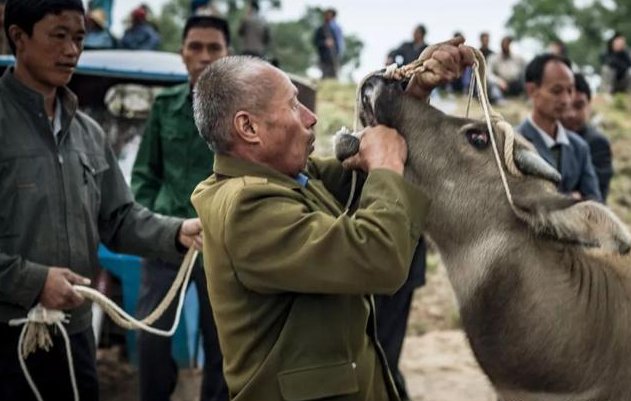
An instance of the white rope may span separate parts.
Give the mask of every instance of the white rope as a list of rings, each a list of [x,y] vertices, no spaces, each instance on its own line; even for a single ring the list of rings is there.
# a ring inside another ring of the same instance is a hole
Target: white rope
[[[482,81],[479,72],[479,64],[476,60],[474,64],[473,70],[475,74],[475,80],[477,85],[479,101],[484,112],[485,118],[491,139],[494,156],[500,175],[507,199],[512,209],[516,210],[506,176],[506,174],[502,166],[494,131],[489,109],[488,100],[485,95],[485,90],[482,86]]]
[[[494,118],[497,127],[504,135],[504,157],[506,168],[513,176],[522,176],[521,172],[515,163],[513,154],[515,138],[512,128],[501,116],[492,110],[486,90],[486,77],[481,77],[480,68],[486,73],[485,58],[478,49],[468,46],[475,56],[476,60],[473,67],[475,78],[470,81],[469,94],[465,114],[469,117],[470,106],[474,91],[474,85],[477,84],[478,100],[483,110],[485,118],[491,139],[494,156],[506,197],[511,208],[517,216],[522,217],[523,213],[515,206],[504,168],[503,169],[495,134],[492,118]],[[426,68],[424,63],[433,48],[440,45],[432,45],[425,49],[418,59],[399,68],[394,64],[387,66],[383,76],[387,79],[401,80],[405,78],[410,79],[415,75],[424,72]],[[355,112],[356,116],[354,130],[357,131],[359,122],[359,110],[361,103],[361,88],[366,80],[376,72],[372,72],[366,75],[357,86]]]
[[[103,307],[104,311],[112,318],[114,322],[125,328],[135,330],[140,329],[156,335],[167,337],[173,335],[179,323],[187,288],[194,265],[199,252],[191,247],[185,256],[175,279],[166,296],[151,314],[140,321],[127,313],[115,303],[99,292],[89,287],[74,285],[73,289]],[[9,326],[16,326],[23,325],[18,342],[18,357],[22,371],[30,387],[38,401],[44,401],[32,377],[24,360],[39,348],[48,351],[53,345],[48,326],[55,325],[63,336],[65,346],[74,398],[75,401],[79,401],[79,396],[69,338],[63,323],[69,323],[68,315],[58,310],[47,309],[40,304],[30,310],[26,318],[11,319]],[[158,319],[171,303],[178,288],[180,288],[179,299],[174,320],[169,330],[159,329],[149,326]]]
[[[18,358],[20,366],[29,385],[35,396],[38,401],[44,401],[38,389],[31,376],[25,361],[29,354],[35,352],[38,348],[42,348],[48,351],[53,345],[48,328],[49,325],[55,325],[60,331],[63,337],[64,341],[74,399],[75,401],[79,401],[79,396],[78,389],[74,372],[74,367],[69,338],[63,324],[68,322],[68,316],[62,312],[57,310],[49,310],[45,308],[40,304],[38,304],[30,310],[26,318],[14,319],[9,322],[9,326],[14,326],[23,325],[18,342]]]

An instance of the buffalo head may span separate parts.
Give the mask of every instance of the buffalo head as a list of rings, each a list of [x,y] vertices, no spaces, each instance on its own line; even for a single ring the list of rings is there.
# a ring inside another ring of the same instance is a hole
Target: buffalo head
[[[459,235],[471,234],[488,229],[490,221],[517,227],[525,222],[538,234],[568,242],[592,247],[603,246],[618,252],[628,250],[629,238],[619,221],[606,209],[591,202],[580,202],[557,192],[556,185],[560,180],[560,174],[540,157],[529,142],[516,133],[507,158],[504,149],[507,138],[494,122],[495,137],[503,171],[508,171],[507,163],[514,163],[517,174],[506,174],[514,205],[508,202],[494,154],[491,138],[486,122],[446,115],[425,102],[406,93],[406,82],[386,79],[381,71],[362,81],[358,94],[358,118],[363,126],[383,124],[396,129],[406,139],[408,146],[408,159],[405,172],[406,178],[420,186],[433,202],[428,219],[428,231],[432,237],[444,235],[452,241]],[[341,160],[358,151],[359,140],[351,134],[337,138],[336,154]],[[594,225],[588,224],[578,227],[574,221],[582,216],[592,218]],[[580,207],[573,207],[578,203],[583,203]],[[460,233],[454,237],[454,229]]]

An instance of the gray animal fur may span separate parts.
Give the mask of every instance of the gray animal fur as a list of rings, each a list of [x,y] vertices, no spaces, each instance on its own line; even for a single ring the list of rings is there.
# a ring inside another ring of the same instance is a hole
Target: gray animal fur
[[[426,231],[435,243],[445,264],[459,302],[462,321],[476,358],[504,401],[631,401],[631,237],[623,224],[605,206],[592,202],[579,202],[558,193],[550,175],[520,166],[523,177],[508,176],[508,180],[519,215],[513,212],[507,201],[490,147],[479,151],[466,141],[465,132],[472,127],[486,132],[485,123],[446,115],[426,104],[402,93],[400,85],[376,76],[364,83],[359,113],[364,124],[382,123],[395,128],[406,138],[409,154],[404,177],[420,186],[431,199]],[[515,152],[531,152],[530,157],[539,158],[523,138],[516,136]],[[497,138],[499,146],[503,146],[503,138]]]

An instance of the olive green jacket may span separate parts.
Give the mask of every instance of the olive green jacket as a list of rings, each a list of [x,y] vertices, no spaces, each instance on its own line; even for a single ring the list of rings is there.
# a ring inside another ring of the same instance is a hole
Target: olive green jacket
[[[5,323],[12,319],[25,317],[29,309],[37,303],[50,266],[66,267],[92,279],[98,266],[97,248],[100,241],[116,251],[177,260],[176,237],[182,220],[158,215],[135,203],[104,133],[92,119],[77,110],[77,98],[66,88],[59,88],[58,93],[62,108],[59,138],[57,144],[45,112],[43,97],[16,80],[9,68],[0,81],[0,321]],[[90,304],[86,301],[82,306],[71,311],[71,318],[67,328],[70,334],[89,328],[91,324]]]
[[[319,161],[310,160],[306,174],[309,182],[304,186],[294,179],[264,166],[222,155],[216,155],[213,175],[196,188],[191,198],[204,226],[204,263],[224,360],[224,370],[231,397],[235,401],[315,400],[323,398],[339,401],[381,401],[398,399],[383,354],[375,341],[375,325],[369,293],[393,294],[407,278],[412,255],[419,238],[427,206],[426,196],[394,172],[378,169],[367,176],[356,212],[352,215],[345,213],[339,200],[344,201],[348,195],[349,175],[336,160]]]
[[[189,82],[163,90],[156,98],[139,149],[132,172],[131,186],[137,202],[152,210],[163,214],[182,217],[197,217],[190,201],[190,195],[198,183],[212,174],[213,153],[202,139],[194,122]]]

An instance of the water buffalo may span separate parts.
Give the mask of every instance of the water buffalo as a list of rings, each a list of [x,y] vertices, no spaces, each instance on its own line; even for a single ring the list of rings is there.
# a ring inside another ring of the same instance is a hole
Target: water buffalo
[[[501,156],[502,169],[510,162],[523,174],[508,174],[507,181],[515,207],[509,204],[494,157],[486,123],[447,115],[425,103],[404,93],[401,83],[376,74],[362,84],[359,115],[364,125],[380,123],[396,128],[408,143],[409,155],[404,177],[420,186],[431,199],[426,231],[436,245],[445,264],[458,300],[462,322],[477,360],[504,401],[614,401],[631,400],[631,257],[629,253],[631,238],[625,226],[604,206],[590,201],[582,202],[557,193],[555,183],[560,177],[533,150],[523,138],[516,136],[512,151],[513,161]],[[340,155],[353,153],[344,147],[354,143],[351,137],[341,137],[337,151]],[[498,148],[502,149],[508,138],[499,131],[497,138]]]

